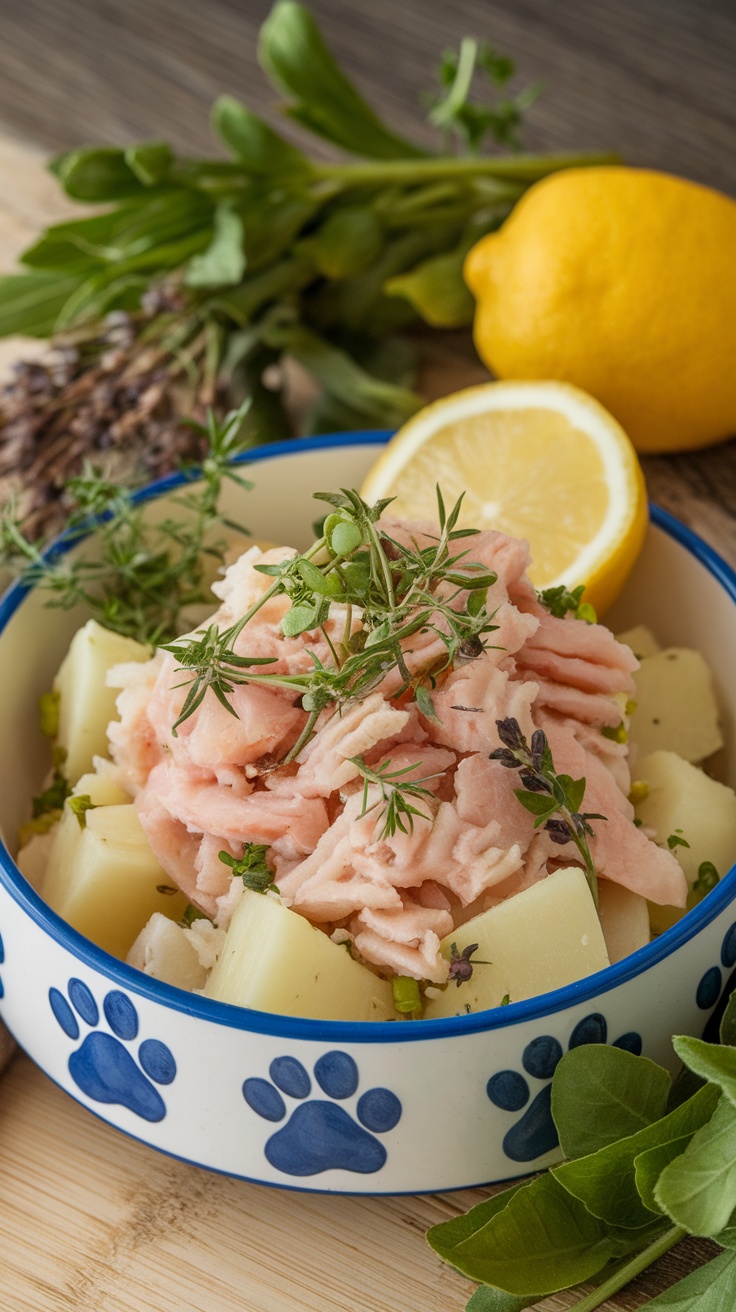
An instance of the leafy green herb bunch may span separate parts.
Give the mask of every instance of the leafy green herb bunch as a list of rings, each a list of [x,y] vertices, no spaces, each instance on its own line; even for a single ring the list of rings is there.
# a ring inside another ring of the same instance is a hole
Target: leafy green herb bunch
[[[438,92],[429,99],[428,116],[441,136],[436,154],[394,133],[378,117],[337,65],[308,9],[292,0],[278,0],[260,32],[259,58],[289,117],[346,154],[335,163],[311,158],[230,95],[216,100],[212,127],[232,158],[177,156],[165,141],[148,141],[122,149],[103,147],[72,150],[49,165],[70,198],[96,206],[92,215],[53,226],[20,258],[25,271],[0,279],[0,335],[19,333],[55,340],[61,352],[51,367],[22,371],[0,401],[0,427],[16,468],[23,463],[42,481],[49,461],[33,459],[49,443],[57,456],[70,432],[90,456],[118,445],[143,455],[157,441],[157,423],[164,431],[163,447],[151,472],[160,473],[187,436],[175,423],[179,415],[203,415],[207,403],[228,409],[251,397],[250,432],[262,442],[292,432],[283,397],[283,360],[291,356],[316,379],[320,393],[306,420],[311,431],[400,423],[421,404],[412,387],[415,359],[404,330],[420,323],[449,328],[469,323],[473,304],[461,276],[463,257],[478,238],[501,223],[528,186],[553,170],[609,159],[601,155],[526,155],[518,152],[520,120],[539,89],[508,92],[515,66],[484,43],[468,38],[441,59]],[[57,470],[45,500],[51,499],[78,465]],[[480,153],[488,138],[504,149],[494,154]]]

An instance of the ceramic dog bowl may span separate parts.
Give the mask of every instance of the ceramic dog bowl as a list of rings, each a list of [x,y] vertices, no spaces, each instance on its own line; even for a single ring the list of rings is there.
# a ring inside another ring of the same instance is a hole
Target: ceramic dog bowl
[[[82,616],[43,608],[41,598],[14,586],[0,605],[0,713],[3,729],[0,757],[0,824],[7,846],[0,855],[0,1015],[21,1044],[52,1080],[105,1121],[160,1150],[214,1170],[282,1187],[353,1193],[385,1193],[445,1190],[518,1177],[555,1159],[556,1138],[548,1104],[551,1075],[564,1050],[584,1042],[614,1043],[673,1067],[672,1033],[701,1034],[728,985],[736,960],[736,867],[680,924],[617,965],[545,996],[465,1017],[423,1022],[346,1023],[290,1018],[226,1006],[155,981],[107,955],[61,921],[21,877],[13,861],[17,828],[47,766],[47,747],[38,730],[36,709]],[[701,540],[668,515],[655,509],[645,549],[623,597],[607,620],[614,629],[646,621],[665,643],[697,646],[714,670],[726,730],[725,775],[736,781],[736,675],[736,576]],[[253,492],[228,489],[229,511],[243,517],[255,536],[306,545],[318,509],[309,492],[359,485],[386,434],[335,436],[272,446],[253,453]]]

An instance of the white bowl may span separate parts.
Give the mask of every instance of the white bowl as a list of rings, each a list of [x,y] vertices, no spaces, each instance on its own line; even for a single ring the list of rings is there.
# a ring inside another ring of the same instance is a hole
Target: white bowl
[[[37,697],[47,688],[81,616],[43,608],[41,597],[15,586],[0,604],[0,711],[3,727],[0,761],[0,825],[8,846],[0,851],[0,1015],[23,1047],[52,1079],[101,1118],[162,1151],[228,1174],[283,1187],[353,1193],[441,1191],[510,1179],[553,1161],[556,1143],[549,1107],[550,1078],[563,1050],[584,1042],[611,1042],[642,1052],[669,1067],[676,1065],[669,1040],[673,1032],[700,1034],[723,995],[736,960],[736,867],[703,902],[663,936],[615,966],[550,994],[467,1017],[404,1023],[325,1022],[278,1016],[217,1003],[155,981],[104,953],[54,915],[20,875],[12,859],[17,828],[47,766],[47,747],[37,727]],[[698,646],[714,671],[726,729],[726,775],[736,780],[736,677],[736,575],[709,547],[669,515],[655,508],[644,552],[622,599],[607,620],[615,628],[647,621],[665,643]],[[310,492],[359,485],[386,435],[367,433],[278,444],[253,453],[255,491],[247,495],[230,488],[228,510],[243,517],[255,535],[305,545],[319,509]],[[168,479],[153,492],[173,487]]]

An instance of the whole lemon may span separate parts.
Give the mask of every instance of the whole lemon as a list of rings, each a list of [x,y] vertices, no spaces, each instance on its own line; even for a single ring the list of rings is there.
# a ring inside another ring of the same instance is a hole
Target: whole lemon
[[[618,419],[640,452],[664,452],[705,446],[736,434],[736,202],[714,190],[658,171],[612,166],[568,170],[547,177],[528,190],[501,229],[483,238],[468,254],[463,272],[477,300],[474,335],[481,359],[502,379],[550,379],[570,382],[592,394]]]

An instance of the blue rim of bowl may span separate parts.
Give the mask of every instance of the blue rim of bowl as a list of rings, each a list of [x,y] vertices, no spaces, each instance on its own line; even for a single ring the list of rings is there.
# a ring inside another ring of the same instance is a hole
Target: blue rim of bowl
[[[722,913],[736,898],[736,864],[703,902],[655,940],[615,965],[561,988],[530,999],[467,1015],[412,1023],[321,1020],[276,1015],[206,999],[152,979],[101,950],[61,919],[25,881],[4,844],[0,841],[0,882],[28,916],[44,931],[82,963],[139,996],[196,1018],[236,1030],[315,1042],[353,1044],[427,1041],[493,1031],[513,1024],[540,1019],[590,1001],[638,976],[677,950]],[[651,522],[684,547],[714,577],[736,606],[736,572],[700,537],[666,510],[651,504]],[[365,430],[280,442],[253,449],[237,462],[247,464],[310,451],[386,444],[392,430]],[[30,588],[15,583],[0,600],[0,635]],[[142,489],[137,498],[147,501],[172,490],[188,480],[174,473]]]

